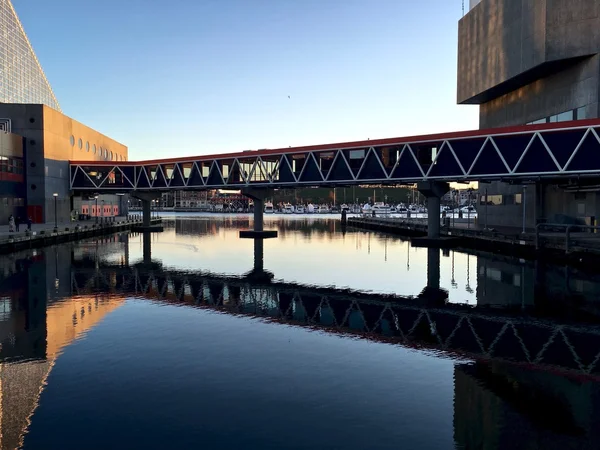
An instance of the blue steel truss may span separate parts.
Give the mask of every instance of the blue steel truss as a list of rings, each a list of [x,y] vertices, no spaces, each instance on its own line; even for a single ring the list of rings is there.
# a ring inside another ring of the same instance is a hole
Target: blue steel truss
[[[449,181],[464,181],[552,179],[600,176],[600,119],[573,122],[435,135],[273,150],[248,151],[239,153],[136,162],[70,162],[70,187],[77,191],[190,190],[213,189],[239,189],[245,187],[339,186],[365,184],[399,184],[430,180]]]

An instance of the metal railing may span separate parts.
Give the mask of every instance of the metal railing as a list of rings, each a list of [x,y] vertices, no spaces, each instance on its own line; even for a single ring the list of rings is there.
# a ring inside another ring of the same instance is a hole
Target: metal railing
[[[536,250],[540,250],[540,232],[542,228],[550,229],[554,229],[558,228],[562,230],[564,229],[565,235],[565,253],[570,253],[571,245],[571,234],[572,230],[576,229],[581,230],[600,230],[600,226],[595,226],[575,224],[561,224],[545,223],[541,223],[536,225],[535,234],[535,246]]]

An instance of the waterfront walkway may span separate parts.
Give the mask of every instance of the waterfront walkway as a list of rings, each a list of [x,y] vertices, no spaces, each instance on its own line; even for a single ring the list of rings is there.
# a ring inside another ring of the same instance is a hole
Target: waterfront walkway
[[[67,221],[58,221],[58,230],[63,232],[66,228],[73,229],[77,224],[82,228],[86,226],[89,228],[97,223],[93,218],[89,220],[65,222]],[[27,229],[27,223],[20,224],[19,232],[10,232],[8,224],[0,225],[0,238],[25,236],[25,233]],[[32,224],[31,229],[32,232],[40,233],[42,231],[49,233],[53,232],[55,225],[54,221],[40,224]],[[117,222],[127,220],[127,216],[116,216],[114,221]],[[112,223],[112,216],[104,219],[111,219],[108,223]]]

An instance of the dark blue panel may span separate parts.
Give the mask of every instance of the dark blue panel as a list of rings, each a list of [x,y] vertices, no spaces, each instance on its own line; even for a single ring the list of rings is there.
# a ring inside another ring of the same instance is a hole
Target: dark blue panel
[[[330,170],[329,180],[353,180],[353,176],[345,161],[343,159],[341,151],[337,157],[332,166]]]
[[[536,136],[515,172],[520,173],[554,172],[558,170],[540,139]]]
[[[307,155],[307,156],[303,171],[300,177],[299,181],[304,182],[308,182],[323,181],[320,171],[314,159],[311,155]]]
[[[565,170],[591,170],[600,169],[600,145],[594,135],[590,133],[579,148],[569,165]]]
[[[181,174],[178,165],[176,165],[173,172],[172,178],[170,184],[170,186],[176,187],[180,187],[185,186],[185,182],[182,175]]]
[[[159,187],[157,188],[165,187],[167,186],[167,182],[162,170],[162,166],[160,171],[157,167],[157,170],[156,175],[154,180],[153,187]]]
[[[485,141],[485,138],[479,138],[475,139],[461,139],[453,141],[449,141],[457,157],[465,170],[468,172],[474,161],[478,153]]]
[[[94,187],[94,185],[91,181],[85,174],[81,168],[80,170],[78,170],[75,176],[74,182],[74,186],[77,187]]]
[[[531,134],[527,134],[511,136],[494,136],[493,138],[498,148],[512,171],[529,143],[534,133]]]
[[[500,174],[507,173],[507,170],[492,142],[488,141],[483,149],[481,154],[477,160],[470,173],[471,175],[496,174]]]
[[[145,171],[145,169],[141,167],[138,167],[139,177],[137,184],[137,188],[149,188],[150,186]]]
[[[444,144],[440,150],[435,163],[430,172],[428,176],[432,177],[439,176],[462,176],[464,175],[458,163],[454,157],[448,145]]]
[[[410,153],[408,148],[402,153],[398,164],[392,174],[391,178],[403,179],[410,178],[422,178],[423,176],[414,158]]]
[[[378,162],[377,157],[373,152],[369,152],[367,156],[366,160],[359,174],[358,178],[362,180],[385,180],[387,176],[380,163]]]
[[[287,156],[283,155],[280,161],[278,170],[279,174],[279,181],[287,183],[291,183],[296,182],[292,172],[291,167],[288,163],[288,159]]]
[[[234,160],[233,164],[232,165],[229,170],[229,175],[227,183],[230,184],[244,184],[243,178],[242,178],[239,164],[237,160]]]
[[[561,167],[564,167],[571,155],[583,137],[586,130],[574,130],[570,131],[546,132],[542,134],[543,138]]]
[[[218,186],[222,185],[224,184],[221,176],[218,170],[218,168],[216,164],[212,164],[211,167],[207,181],[207,185]]]
[[[134,183],[135,173],[135,168],[132,166],[119,166],[124,175],[124,176],[128,178],[123,180],[125,185],[128,186],[133,187],[132,183]],[[131,183],[128,181],[130,179]]]
[[[196,165],[194,164],[192,167],[188,181],[188,187],[193,186],[203,186],[203,180],[201,175],[198,170]]]

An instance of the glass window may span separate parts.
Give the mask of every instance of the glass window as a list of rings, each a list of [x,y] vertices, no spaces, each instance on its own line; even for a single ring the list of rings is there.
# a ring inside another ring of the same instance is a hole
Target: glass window
[[[100,157],[103,157],[103,151],[102,147],[99,147],[99,151],[98,153]]]
[[[83,142],[81,138],[79,138],[78,143],[79,150],[80,149],[84,148],[83,147]]]
[[[365,157],[365,150],[363,149],[359,150],[351,150],[349,153],[349,158],[352,159],[361,159]]]
[[[111,150],[109,153],[109,159],[112,160],[113,160],[113,153]]]
[[[86,151],[89,152],[90,150],[90,148],[89,141],[86,141]]]
[[[93,154],[96,154],[97,149],[95,144],[93,144]]]
[[[503,203],[503,196],[501,195],[488,195],[488,205],[492,205],[496,206],[504,204]]]
[[[545,118],[541,119],[540,119],[530,122],[530,124],[542,124],[547,123],[547,119]]]
[[[519,204],[518,205],[522,204],[522,195],[520,192],[519,194],[515,194],[515,204]]]
[[[566,121],[570,121],[574,120],[574,112],[573,110],[569,110],[571,111],[564,112],[557,115],[557,121],[560,122]]]
[[[556,123],[558,120],[558,116],[556,115],[552,115],[554,116],[550,116],[549,121],[551,123]]]
[[[75,139],[73,135],[71,135],[70,138],[70,145],[73,146],[75,145]]]
[[[576,109],[576,120],[582,120],[587,118],[586,107],[581,107]]]

